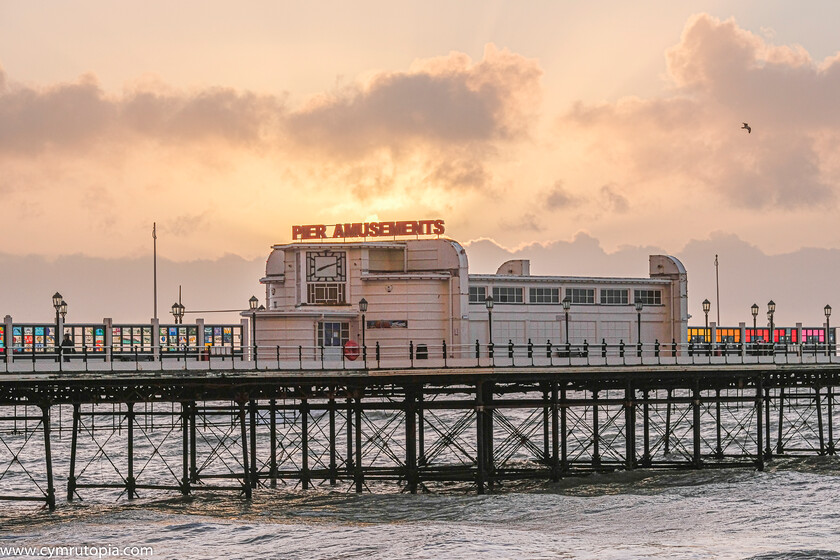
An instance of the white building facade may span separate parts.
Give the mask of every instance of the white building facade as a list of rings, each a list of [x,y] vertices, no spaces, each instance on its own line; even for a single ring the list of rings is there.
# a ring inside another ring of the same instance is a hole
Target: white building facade
[[[383,351],[410,347],[437,352],[445,344],[450,357],[466,356],[489,343],[492,313],[492,335],[494,344],[566,345],[567,339],[572,344],[635,344],[640,338],[645,344],[685,342],[687,323],[687,272],[675,257],[656,255],[649,258],[649,278],[597,278],[530,275],[530,262],[521,260],[504,263],[495,274],[470,275],[466,251],[458,242],[440,237],[381,241],[353,241],[325,239],[322,231],[319,238],[274,246],[268,258],[265,277],[260,280],[266,289],[265,309],[245,314],[255,317],[255,339],[261,355],[300,353],[307,358],[340,359],[349,347],[367,346],[369,356],[378,342]],[[493,296],[493,310],[487,310],[486,298]],[[567,297],[571,301],[567,312],[562,302]],[[644,303],[639,313],[635,302]]]

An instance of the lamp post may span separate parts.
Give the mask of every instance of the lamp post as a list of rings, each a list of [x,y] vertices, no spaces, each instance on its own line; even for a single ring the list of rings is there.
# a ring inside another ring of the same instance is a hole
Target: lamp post
[[[642,350],[641,327],[641,312],[643,308],[643,303],[640,301],[635,301],[635,308],[637,312],[637,341],[638,349],[637,353],[638,357],[642,357]]]
[[[562,301],[562,303],[565,315],[565,340],[567,345],[570,344],[569,335],[569,313],[571,304],[571,300],[570,296],[566,295]]]
[[[708,316],[710,309],[710,303],[708,299],[704,299],[702,303],[702,307],[705,315],[705,323],[704,340],[708,340],[709,344],[708,348],[710,349],[711,345],[711,335],[709,331],[709,325]]]
[[[772,299],[768,303],[768,315],[770,324],[770,328],[769,341],[771,344],[771,354],[774,355],[775,353],[775,339],[774,320],[774,316],[776,304]]]
[[[493,357],[493,347],[492,324],[492,311],[494,304],[494,300],[492,296],[487,296],[485,299],[485,304],[488,311],[489,337],[488,351],[491,358]]]
[[[826,345],[826,354],[830,356],[831,355],[830,324],[831,306],[827,304],[824,308],[824,311],[826,319],[826,331],[825,335]]]
[[[366,346],[365,339],[366,317],[365,315],[368,307],[368,303],[366,299],[362,298],[359,302],[359,308],[361,315],[361,330],[362,348],[363,360],[366,366]]]
[[[256,296],[252,296],[249,300],[249,308],[252,313],[251,320],[251,338],[253,351],[252,354],[253,359],[256,369],[257,363],[257,354],[256,331],[255,324],[256,326],[256,313],[259,301]]]
[[[58,329],[59,323],[59,316],[63,299],[62,295],[58,291],[53,295],[52,300],[53,306],[55,310],[56,314],[55,322],[56,324],[56,329]]]
[[[183,318],[185,311],[185,306],[178,302],[174,302],[171,308],[171,313],[173,316],[176,324],[183,324]]]
[[[55,319],[55,330],[54,343],[56,347],[56,351],[58,351],[58,347],[61,342],[59,338],[60,334],[60,314],[62,307],[63,299],[62,295],[57,291],[52,298],[52,302],[56,312]],[[66,310],[66,303],[65,308]]]

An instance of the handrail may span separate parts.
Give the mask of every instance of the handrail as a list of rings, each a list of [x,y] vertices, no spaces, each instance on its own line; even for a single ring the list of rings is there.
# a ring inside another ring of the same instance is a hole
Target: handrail
[[[386,344],[379,342],[361,347],[268,345],[244,347],[211,346],[133,347],[131,351],[115,352],[111,347],[76,345],[71,348],[58,346],[40,347],[12,346],[0,349],[0,373],[84,371],[166,371],[174,369],[202,371],[227,370],[258,371],[287,370],[313,371],[399,369],[446,369],[472,367],[497,367],[514,368],[545,367],[718,365],[839,363],[836,345],[768,343],[683,343],[655,341],[651,343],[606,342],[603,338],[600,343],[583,343],[524,342],[451,344],[443,340],[423,340]]]

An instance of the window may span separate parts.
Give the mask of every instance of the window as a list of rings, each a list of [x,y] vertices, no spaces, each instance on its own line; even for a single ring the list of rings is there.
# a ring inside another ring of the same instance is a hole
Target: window
[[[342,283],[311,283],[307,285],[307,303],[318,305],[341,305],[345,304],[345,285]]]
[[[634,290],[634,302],[640,302],[645,305],[662,305],[661,290]]]
[[[628,289],[600,289],[600,303],[604,305],[624,305],[629,303]]]
[[[349,323],[343,322],[318,322],[318,347],[342,347],[349,339]]]
[[[469,286],[469,303],[483,303],[486,298],[486,286]]]
[[[523,288],[507,287],[493,287],[493,298],[495,303],[523,303]]]
[[[696,343],[704,343],[710,341],[710,329],[700,328],[688,328],[688,338],[689,342]]]
[[[529,303],[537,303],[558,304],[560,300],[559,296],[560,288],[529,288]]]
[[[595,290],[586,288],[566,288],[566,295],[570,297],[572,304],[595,304]]]

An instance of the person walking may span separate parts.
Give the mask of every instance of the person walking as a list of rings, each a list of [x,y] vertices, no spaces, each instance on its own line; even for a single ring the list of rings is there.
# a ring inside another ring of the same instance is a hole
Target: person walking
[[[64,362],[69,362],[70,358],[69,354],[75,352],[74,341],[69,333],[65,333],[63,339],[61,343],[61,352],[63,356]]]

